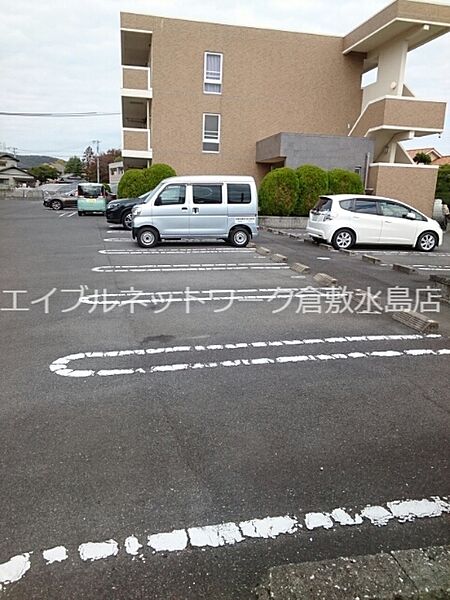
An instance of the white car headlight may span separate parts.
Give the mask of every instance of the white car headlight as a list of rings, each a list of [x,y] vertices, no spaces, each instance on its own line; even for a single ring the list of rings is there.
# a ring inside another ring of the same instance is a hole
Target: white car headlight
[[[112,209],[113,209],[120,205],[119,204],[118,202],[110,202],[109,204],[108,202],[107,208]]]
[[[133,216],[136,216],[140,214],[142,209],[140,206],[135,206],[134,208],[133,206],[132,212]]]

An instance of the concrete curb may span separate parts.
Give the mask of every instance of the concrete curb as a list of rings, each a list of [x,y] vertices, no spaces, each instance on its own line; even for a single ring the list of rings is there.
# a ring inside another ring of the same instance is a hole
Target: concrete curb
[[[404,550],[354,557],[340,557],[336,559],[273,567],[256,591],[256,597],[260,600],[321,600],[325,598],[332,600],[348,600],[358,598],[367,598],[373,600],[450,600],[450,545],[423,549]]]
[[[263,255],[267,256],[267,255],[271,254],[271,252],[268,248],[261,246],[255,246],[255,249],[257,253]]]
[[[438,331],[439,327],[439,323],[436,321],[428,318],[421,314],[414,311],[401,311],[392,313],[392,318],[411,328],[422,333],[434,333]]]
[[[306,273],[310,272],[310,267],[301,263],[293,263],[290,268],[295,271],[299,273]]]
[[[382,260],[378,258],[371,255],[362,254],[362,260],[369,263],[378,264],[382,262]]]
[[[337,279],[325,273],[317,273],[313,278],[316,282],[321,284],[327,287],[336,286],[337,284]]]
[[[283,255],[275,253],[276,254],[271,254],[269,257],[273,262],[284,263],[288,262],[287,261],[287,257]]]
[[[409,274],[415,273],[417,272],[415,268],[408,265],[398,264],[400,263],[395,263],[392,265],[392,269],[401,272]]]

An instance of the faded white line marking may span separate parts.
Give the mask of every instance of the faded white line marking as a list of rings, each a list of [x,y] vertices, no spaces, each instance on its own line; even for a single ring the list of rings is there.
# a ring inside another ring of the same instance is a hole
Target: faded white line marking
[[[326,261],[330,260],[330,257],[316,257],[317,260]]]
[[[167,264],[143,265],[125,265],[121,266],[117,265],[105,265],[92,268],[92,271],[100,273],[141,272],[173,272],[196,271],[213,271],[236,270],[274,270],[287,269],[291,268],[287,265],[268,263],[208,263],[186,264],[173,265]]]
[[[55,562],[62,562],[68,558],[68,554],[67,549],[63,546],[59,546],[49,549],[43,551],[42,555],[47,564],[51,564]]]
[[[148,536],[148,545],[157,552],[162,551],[177,551],[184,550],[188,543],[188,537],[185,530],[181,529],[166,533],[161,533]]]
[[[148,546],[155,552],[180,552],[188,548],[194,549],[210,547],[233,546],[248,540],[276,538],[280,535],[301,535],[305,528],[309,530],[320,528],[331,530],[337,527],[360,525],[365,526],[386,526],[393,521],[400,523],[427,518],[438,518],[450,511],[449,497],[434,497],[419,499],[396,500],[380,505],[367,505],[361,510],[356,509],[351,512],[355,515],[352,519],[344,508],[338,507],[330,511],[320,512],[309,512],[302,517],[293,515],[260,518],[195,527],[188,527],[167,532],[156,533],[148,536]],[[20,580],[31,567],[30,557],[32,553],[26,553],[15,556],[0,566],[0,587]],[[105,559],[118,555],[120,545],[112,539],[105,542],[87,542],[79,546],[79,556],[83,562]],[[126,537],[124,545],[124,556],[134,557],[142,547],[135,535]]]
[[[116,238],[118,237],[108,238],[104,238],[103,241],[108,242],[116,242],[120,243],[122,242],[133,243],[131,236],[127,236],[127,237],[120,238],[122,237]]]
[[[330,529],[334,526],[333,522],[329,513],[312,512],[305,515],[305,525],[308,530],[312,530],[318,528]]]
[[[272,517],[268,517],[260,519],[254,519],[240,522],[239,526],[244,536],[252,538],[275,538],[281,534],[291,534],[296,532],[301,527],[295,518],[285,515],[286,516]]]
[[[129,554],[134,556],[138,555],[139,551],[143,546],[139,541],[137,537],[133,535],[129,536],[125,539],[125,551]]]
[[[407,334],[399,335],[344,336],[340,337],[267,341],[229,343],[225,344],[195,345],[149,348],[145,349],[85,352],[73,354],[58,358],[49,365],[50,371],[62,376],[75,377],[104,376],[171,372],[185,370],[195,370],[222,367],[252,366],[313,361],[324,361],[375,357],[388,358],[411,356],[442,356],[450,354],[450,350],[445,348],[436,350],[428,349],[386,350],[380,351],[340,353],[309,355],[301,355],[270,357],[261,357],[252,359],[244,358],[211,362],[180,363],[150,366],[149,368],[103,369],[97,371],[90,369],[74,370],[67,367],[71,362],[84,359],[117,358],[128,356],[140,356],[163,355],[177,353],[234,350],[258,348],[301,346],[313,344],[336,344],[356,341],[361,342],[418,340],[439,339],[439,334]]]
[[[119,550],[118,543],[114,540],[111,539],[104,542],[89,542],[81,544],[78,549],[81,560],[86,561],[94,561],[117,555]]]
[[[30,557],[30,553],[26,553],[12,557],[6,562],[0,565],[0,592],[3,588],[3,586],[20,580],[31,567]]]
[[[195,547],[203,547],[208,546],[213,547],[217,547],[225,545],[231,545],[243,541],[244,539],[238,527],[235,523],[221,523],[223,524],[200,527],[189,528],[188,532],[191,545]]]
[[[240,253],[248,254],[250,253],[255,254],[255,257],[259,257],[253,249],[235,249],[231,248],[227,249],[217,248],[219,249],[154,249],[156,250],[147,249],[137,250],[133,249],[115,250],[105,249],[97,251],[101,254],[108,255],[144,255],[167,254],[181,254],[185,255],[190,254],[217,254]]]
[[[78,213],[77,212],[77,211],[73,212],[72,212],[67,215],[68,218],[73,216]]]

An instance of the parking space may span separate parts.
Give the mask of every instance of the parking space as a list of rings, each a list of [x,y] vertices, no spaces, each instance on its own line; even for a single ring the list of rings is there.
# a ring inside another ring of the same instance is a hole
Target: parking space
[[[5,598],[147,597],[166,598],[249,598],[266,568],[276,564],[448,542],[448,412],[446,371],[450,346],[446,330],[430,335],[410,331],[387,315],[335,309],[344,300],[339,291],[319,285],[312,276],[318,271],[335,272],[350,285],[385,287],[408,276],[341,254],[314,247],[293,238],[263,234],[258,242],[286,255],[288,263],[276,263],[249,247],[240,250],[221,243],[170,242],[144,251],[122,229],[108,227],[103,217],[61,219],[30,202],[23,217],[10,226],[17,205],[6,200],[1,206],[0,250],[15,259],[5,266],[2,299],[4,397],[0,406],[0,432],[2,441],[0,514],[5,517],[0,542],[0,587]],[[289,265],[300,260],[311,265],[311,273],[295,273]]]

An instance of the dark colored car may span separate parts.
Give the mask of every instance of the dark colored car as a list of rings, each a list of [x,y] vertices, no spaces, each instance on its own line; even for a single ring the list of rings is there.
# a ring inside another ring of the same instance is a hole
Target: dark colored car
[[[64,208],[77,208],[77,184],[58,184],[56,190],[51,188],[51,191],[45,190],[43,192],[44,196],[43,201],[43,205],[54,210],[61,210]]]
[[[110,201],[107,205],[106,210],[106,220],[110,223],[121,225],[127,230],[131,230],[132,226],[132,209],[135,205],[144,203],[150,193],[150,191],[136,198],[127,198]]]

